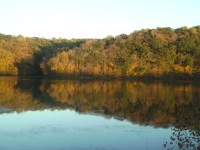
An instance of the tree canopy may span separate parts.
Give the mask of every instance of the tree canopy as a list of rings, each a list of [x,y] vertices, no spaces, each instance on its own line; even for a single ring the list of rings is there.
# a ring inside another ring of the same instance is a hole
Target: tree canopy
[[[133,32],[130,35],[122,34],[115,37],[109,36],[103,39],[73,39],[69,40],[52,38],[51,40],[37,37],[24,37],[21,35],[15,36],[0,34],[0,75],[6,75],[33,76],[37,75],[42,76],[82,77],[114,78],[143,78],[192,79],[200,79],[200,26],[196,26],[191,28],[183,27],[176,29],[167,28],[145,29]]]

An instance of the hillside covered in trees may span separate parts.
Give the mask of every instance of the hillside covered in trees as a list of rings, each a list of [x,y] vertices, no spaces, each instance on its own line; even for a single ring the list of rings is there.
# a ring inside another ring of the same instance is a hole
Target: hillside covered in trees
[[[179,79],[200,79],[200,26],[196,26],[191,28],[183,27],[176,29],[167,28],[147,29],[136,31],[128,35],[122,34],[115,37],[109,36],[103,39],[73,39],[69,40],[65,39],[47,39],[34,37],[30,38],[21,36],[15,36],[0,34],[0,75],[38,76],[69,77],[95,77],[106,78],[110,77],[115,78],[156,78]]]

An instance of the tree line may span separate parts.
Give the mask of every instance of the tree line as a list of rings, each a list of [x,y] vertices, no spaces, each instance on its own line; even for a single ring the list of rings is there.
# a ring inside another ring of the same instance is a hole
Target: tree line
[[[21,35],[15,36],[0,34],[0,75],[36,76],[70,77],[84,77],[107,78],[155,78],[178,79],[200,79],[200,26],[190,27],[183,27],[175,29],[169,28],[143,29],[132,33],[128,35],[122,34],[115,37],[109,36],[103,39],[73,39],[69,40],[52,38],[53,39],[47,39],[35,37],[24,37]]]

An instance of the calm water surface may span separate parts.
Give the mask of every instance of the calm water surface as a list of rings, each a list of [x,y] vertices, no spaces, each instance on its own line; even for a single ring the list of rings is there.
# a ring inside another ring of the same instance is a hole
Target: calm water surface
[[[50,150],[142,150],[189,149],[194,150],[200,148],[200,85],[189,82],[166,83],[160,82],[113,81],[90,81],[52,80],[31,78],[0,77],[0,149],[5,150],[25,149]]]

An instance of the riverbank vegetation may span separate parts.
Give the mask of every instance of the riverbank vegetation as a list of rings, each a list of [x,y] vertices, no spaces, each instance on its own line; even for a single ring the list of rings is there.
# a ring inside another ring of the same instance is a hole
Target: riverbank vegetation
[[[191,28],[183,27],[176,29],[167,28],[147,29],[136,31],[128,35],[122,34],[115,37],[109,36],[103,39],[73,39],[69,40],[65,39],[48,39],[33,37],[24,37],[21,35],[15,36],[0,34],[0,75],[36,76],[77,77],[120,78],[156,78],[179,79],[200,79],[200,26],[192,27]]]

